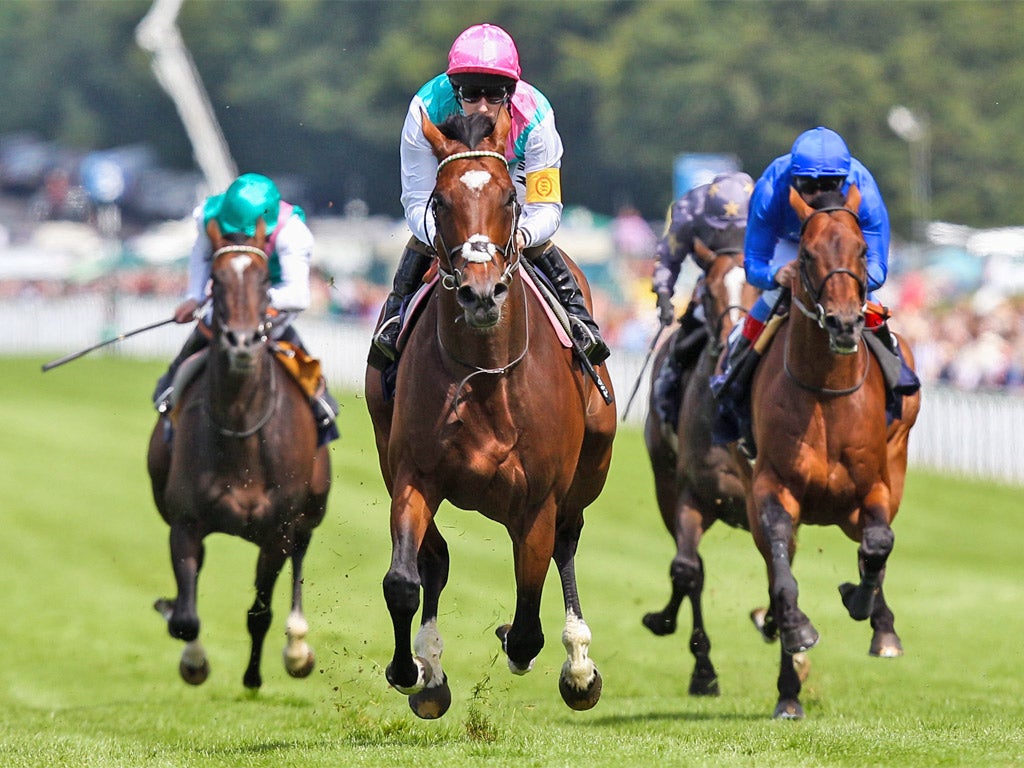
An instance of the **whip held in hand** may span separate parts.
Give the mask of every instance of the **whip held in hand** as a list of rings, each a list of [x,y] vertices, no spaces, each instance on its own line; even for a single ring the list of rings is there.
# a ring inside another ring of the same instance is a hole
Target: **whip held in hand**
[[[648,350],[639,373],[633,387],[632,391],[622,415],[622,421],[625,421],[633,401],[637,393],[645,371],[650,361],[652,355],[663,332],[667,326],[665,325],[660,325],[658,330],[651,343]]]
[[[121,334],[79,351],[70,354],[47,363],[42,366],[42,371],[44,372],[79,358],[95,350],[138,334],[175,322],[175,318],[171,317]]]

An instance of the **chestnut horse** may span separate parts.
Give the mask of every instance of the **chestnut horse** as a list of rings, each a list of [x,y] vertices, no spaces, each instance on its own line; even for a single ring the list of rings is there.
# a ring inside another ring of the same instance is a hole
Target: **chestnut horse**
[[[434,518],[443,500],[463,510],[474,510],[505,526],[512,541],[517,603],[511,624],[496,629],[513,674],[528,673],[544,643],[539,613],[542,589],[552,558],[560,576],[566,614],[562,638],[567,654],[558,686],[567,705],[578,710],[593,708],[601,693],[602,679],[587,650],[592,635],[583,617],[575,580],[574,557],[583,524],[583,511],[602,491],[610,464],[617,415],[554,332],[541,302],[526,283],[514,242],[519,207],[504,155],[511,120],[503,109],[494,124],[485,115],[456,116],[437,127],[423,114],[423,131],[440,163],[429,210],[435,218],[439,279],[400,356],[394,398],[386,399],[378,370],[367,369],[366,392],[383,478],[391,498],[392,561],[382,584],[394,631],[394,655],[385,672],[388,683],[407,696],[414,714],[425,719],[443,716],[451,703],[451,693],[441,663],[442,642],[437,625],[439,597],[448,577],[450,556]],[[421,625],[410,650],[412,625],[423,590]],[[581,272],[575,275],[590,296]]]
[[[160,418],[149,441],[148,465],[156,507],[170,527],[170,551],[178,596],[157,601],[155,607],[165,616],[171,636],[187,642],[178,669],[187,683],[198,685],[205,681],[210,668],[199,638],[200,623],[196,605],[197,581],[204,557],[203,539],[214,532],[243,537],[260,548],[255,581],[256,597],[247,617],[252,650],[242,682],[251,690],[261,686],[260,661],[263,643],[271,621],[273,587],[287,559],[292,562],[292,602],[286,628],[285,667],[292,677],[307,677],[314,666],[314,654],[304,639],[309,629],[302,611],[302,565],[313,531],[324,517],[330,482],[330,464],[326,446],[317,447],[317,432],[305,392],[275,358],[268,343],[269,280],[263,219],[259,220],[255,238],[234,242],[241,237],[223,238],[215,220],[207,228],[214,250],[212,256],[212,339],[203,370],[182,392],[170,419],[174,437],[168,442],[166,421]]]
[[[704,625],[701,600],[704,580],[704,562],[697,551],[702,537],[717,519],[733,527],[748,528],[743,480],[732,453],[726,447],[713,444],[711,427],[716,405],[708,382],[731,331],[757,298],[757,290],[745,282],[742,252],[728,251],[712,252],[698,240],[694,258],[704,273],[702,300],[706,338],[695,360],[684,367],[680,387],[681,397],[677,428],[663,421],[657,410],[653,380],[644,434],[655,481],[656,497],[663,521],[678,550],[670,565],[671,597],[663,610],[646,614],[642,623],[657,636],[675,633],[678,613],[684,599],[689,598],[692,611],[692,627],[688,647],[696,660],[689,684],[690,695],[718,695],[718,679],[710,657],[710,644]],[[674,335],[658,350],[653,370],[657,371],[675,340]],[[681,325],[674,334],[686,332]]]
[[[886,385],[880,365],[863,340],[867,283],[866,246],[857,217],[861,193],[853,186],[845,199],[840,192],[819,195],[812,207],[793,190],[790,201],[802,223],[797,275],[792,279],[792,309],[756,371],[752,387],[753,432],[759,452],[751,473],[747,507],[751,532],[767,566],[770,604],[764,631],[768,637],[777,633],[782,643],[775,718],[800,718],[804,714],[799,699],[800,681],[794,669],[792,655],[812,648],[820,635],[798,605],[798,586],[791,567],[799,524],[835,525],[858,544],[859,583],[839,586],[843,604],[854,620],[869,619],[873,632],[870,655],[889,657],[902,655],[902,648],[882,587],[887,560],[895,544],[891,524],[899,508],[904,488],[909,432],[919,412],[920,393],[903,398],[902,415],[887,426]],[[910,350],[899,340],[906,361],[913,366]]]

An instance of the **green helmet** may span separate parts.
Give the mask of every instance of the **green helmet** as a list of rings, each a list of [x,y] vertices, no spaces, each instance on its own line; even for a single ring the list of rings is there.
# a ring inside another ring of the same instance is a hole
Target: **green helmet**
[[[281,199],[280,192],[272,180],[260,174],[247,173],[238,177],[223,194],[209,197],[204,205],[204,223],[216,218],[221,230],[225,235],[243,231],[249,238],[255,235],[256,223],[259,218],[263,218],[267,235],[277,226]]]

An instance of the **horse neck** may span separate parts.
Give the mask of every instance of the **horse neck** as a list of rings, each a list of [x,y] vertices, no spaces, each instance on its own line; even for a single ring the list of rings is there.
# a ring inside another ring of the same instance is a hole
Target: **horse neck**
[[[273,406],[272,399],[275,395],[272,379],[272,356],[266,346],[257,351],[255,365],[248,371],[232,371],[228,352],[216,348],[216,341],[207,362],[208,370],[208,393],[210,414],[219,428],[227,430],[243,432],[255,426]]]
[[[839,390],[855,386],[863,377],[865,361],[863,356],[868,353],[863,340],[858,346],[858,352],[850,355],[839,355],[830,350],[828,333],[814,320],[793,307],[790,311],[782,347],[785,364],[790,372],[803,384],[824,389]],[[799,298],[807,305],[809,300],[805,295]]]

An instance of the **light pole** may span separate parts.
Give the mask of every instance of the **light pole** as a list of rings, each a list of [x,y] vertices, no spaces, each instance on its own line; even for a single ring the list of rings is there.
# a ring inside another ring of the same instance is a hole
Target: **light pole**
[[[887,120],[889,126],[898,137],[907,142],[910,151],[911,203],[914,218],[913,233],[915,240],[922,244],[926,238],[926,229],[930,216],[930,127],[925,116],[915,113],[905,106],[897,105],[890,109]]]

